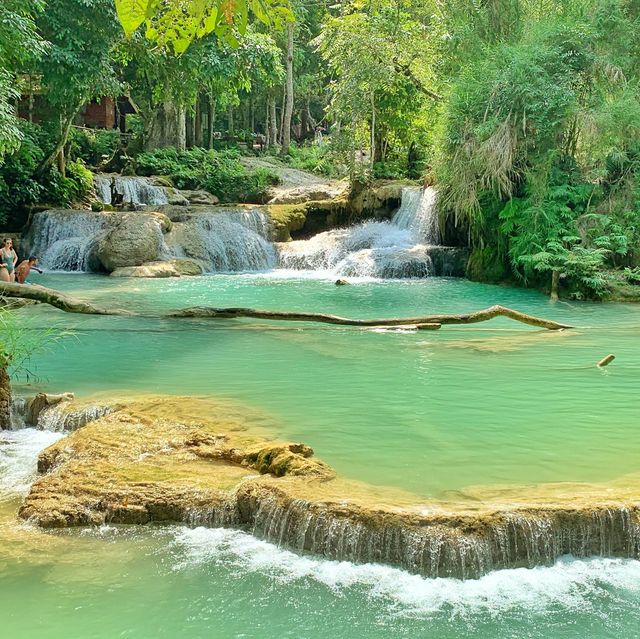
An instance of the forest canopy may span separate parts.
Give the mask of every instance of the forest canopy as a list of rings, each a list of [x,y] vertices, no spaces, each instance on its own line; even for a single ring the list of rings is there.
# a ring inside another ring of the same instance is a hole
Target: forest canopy
[[[175,175],[189,174],[188,149],[243,152],[273,154],[292,165],[334,177],[348,176],[353,186],[379,179],[405,179],[437,185],[443,233],[450,241],[471,247],[470,277],[491,280],[513,279],[535,285],[569,277],[577,295],[601,295],[606,287],[605,269],[628,269],[635,278],[639,260],[640,154],[640,0],[451,0],[362,0],[331,3],[319,0],[185,0],[170,3],[146,0],[4,0],[0,10],[0,213],[18,220],[11,211],[41,201],[69,203],[91,188],[87,167],[125,156],[127,166],[113,162],[110,168],[135,170],[137,155],[174,147],[186,165],[170,167]],[[120,106],[124,99],[131,108],[121,132],[83,132],[75,125],[85,104],[110,96]],[[211,161],[210,166],[226,167],[224,158]]]

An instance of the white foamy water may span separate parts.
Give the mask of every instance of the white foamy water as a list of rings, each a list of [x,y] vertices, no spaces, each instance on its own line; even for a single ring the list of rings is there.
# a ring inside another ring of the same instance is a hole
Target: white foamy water
[[[112,187],[122,198],[122,202],[127,204],[150,205],[163,205],[169,202],[166,188],[154,184],[148,177],[127,176],[95,175],[94,182],[97,198],[105,204],[112,204]]]
[[[414,187],[403,188],[401,206],[390,222],[369,221],[349,228],[333,230],[321,233],[308,240],[301,240],[279,244],[279,266],[284,269],[308,270],[330,272],[335,277],[396,278],[425,277],[434,273],[430,249],[439,242],[438,219],[436,208],[436,192],[432,187],[424,190]]]
[[[46,269],[61,271],[89,271],[89,259],[91,251],[98,237],[108,227],[110,220],[109,216],[103,213],[83,211],[60,211],[41,211],[34,215],[29,234],[31,240],[29,244],[31,254],[37,255],[42,266]]]
[[[64,436],[62,433],[43,431],[29,428],[15,431],[0,431],[0,500],[27,493],[36,476],[38,453]]]
[[[241,574],[261,573],[281,584],[312,580],[337,593],[344,593],[353,588],[363,589],[369,597],[401,608],[407,614],[431,615],[442,612],[461,617],[475,613],[496,617],[515,608],[538,612],[555,607],[578,611],[591,607],[593,599],[601,597],[609,590],[622,590],[629,594],[640,593],[640,562],[634,560],[599,558],[580,560],[569,557],[562,558],[551,567],[524,568],[496,571],[475,580],[461,580],[449,578],[428,579],[383,565],[332,561],[298,555],[240,531],[224,529],[182,528],[176,532],[173,544],[180,554],[174,569],[179,571],[210,563],[234,566]]]
[[[270,220],[261,210],[228,209],[200,213],[183,222],[177,222],[166,238],[168,251],[171,257],[189,257],[200,260],[209,272],[234,272],[263,271],[274,268],[278,262],[274,245],[268,238],[270,234]]]

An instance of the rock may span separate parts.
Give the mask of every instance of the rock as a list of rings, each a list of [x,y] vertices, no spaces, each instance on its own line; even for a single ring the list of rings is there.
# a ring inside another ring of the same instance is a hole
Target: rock
[[[268,541],[336,560],[384,563],[427,576],[472,578],[495,569],[552,564],[560,555],[636,557],[637,548],[633,541],[640,514],[635,483],[628,481],[599,485],[561,483],[535,487],[477,487],[465,489],[456,502],[450,494],[444,502],[342,479],[327,465],[315,459],[311,448],[303,444],[268,441],[262,429],[253,432],[247,424],[264,422],[245,407],[234,408],[225,403],[200,398],[147,396],[112,400],[112,412],[93,421],[41,452],[38,467],[44,474],[34,484],[19,511],[19,516],[43,527],[182,522],[194,526],[231,527],[252,530]]]
[[[303,229],[307,218],[307,210],[305,205],[293,204],[266,205],[265,210],[271,220],[272,224],[273,240],[283,242],[292,240],[292,233]]]
[[[179,190],[175,189],[167,189],[167,197],[169,205],[178,206],[185,206],[189,205],[189,201]]]
[[[294,188],[286,189],[276,187],[274,196],[269,200],[269,204],[297,204],[315,201],[332,200],[340,197],[346,194],[349,186],[344,183],[319,183],[309,185],[299,186]]]
[[[116,223],[108,229],[98,241],[94,250],[94,257],[108,273],[122,267],[140,266],[145,263],[156,261],[159,256],[163,241],[162,234],[169,231],[172,224],[168,217],[160,213],[126,213],[121,215]]]
[[[170,261],[153,261],[138,266],[120,267],[113,270],[110,275],[112,277],[125,277],[148,278],[161,278],[178,277],[181,275]]]
[[[335,283],[336,286],[343,286],[351,284],[346,280],[344,279],[337,279]]]
[[[139,266],[125,267],[121,267],[114,270],[110,275],[113,277],[163,278],[186,276],[195,276],[202,275],[203,271],[202,267],[197,261],[186,258],[178,258],[173,260],[148,262]]]
[[[204,205],[211,206],[219,204],[219,198],[216,196],[205,190],[182,190],[178,192],[187,200],[187,202],[192,205]]]
[[[74,393],[51,394],[43,393],[39,393],[27,401],[25,413],[25,420],[28,425],[37,426],[40,415],[45,409],[63,402],[71,402],[74,398]]]

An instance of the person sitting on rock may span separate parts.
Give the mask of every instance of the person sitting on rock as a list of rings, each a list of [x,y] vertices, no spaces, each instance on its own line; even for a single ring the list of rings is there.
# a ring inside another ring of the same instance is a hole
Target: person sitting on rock
[[[21,284],[24,284],[32,269],[36,271],[41,274],[43,271],[37,267],[38,261],[37,257],[33,256],[29,256],[28,260],[24,260],[17,266],[15,271],[16,281]]]

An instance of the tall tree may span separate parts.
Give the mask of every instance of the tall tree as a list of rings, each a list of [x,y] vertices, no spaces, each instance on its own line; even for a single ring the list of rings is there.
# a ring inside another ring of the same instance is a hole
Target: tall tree
[[[43,93],[50,110],[50,118],[58,123],[57,145],[43,163],[43,169],[58,161],[62,174],[65,166],[64,148],[73,122],[81,108],[92,99],[106,95],[115,95],[120,88],[115,74],[112,52],[120,34],[112,0],[48,0],[46,11],[39,16],[37,22],[40,31],[50,44],[47,55],[42,57],[39,66]]]
[[[19,85],[17,81],[18,70],[28,71],[29,67],[44,51],[46,46],[36,30],[35,17],[42,9],[41,0],[4,0],[0,5],[0,161],[3,154],[16,148],[22,137],[17,123],[14,103],[19,97]]]

